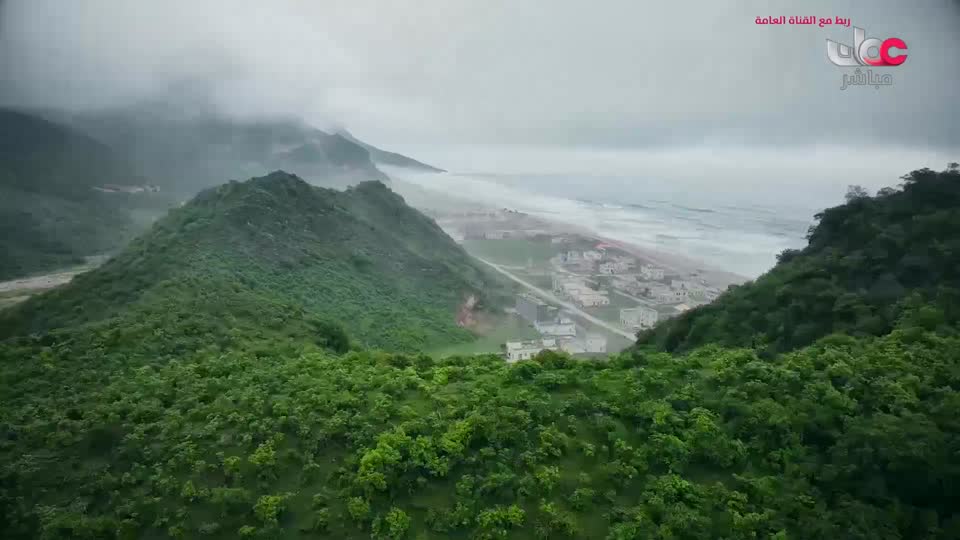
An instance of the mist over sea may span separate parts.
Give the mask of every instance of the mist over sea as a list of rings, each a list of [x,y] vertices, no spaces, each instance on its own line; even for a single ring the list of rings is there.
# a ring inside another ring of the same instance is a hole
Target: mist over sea
[[[802,247],[807,229],[812,222],[813,211],[808,208],[745,202],[721,201],[716,198],[662,189],[621,191],[619,187],[625,180],[635,185],[638,181],[614,177],[547,175],[467,174],[413,175],[398,173],[398,179],[432,191],[482,206],[511,209],[589,229],[603,236],[651,249],[700,261],[713,268],[732,272],[754,278],[774,265],[776,254],[784,249]]]
[[[453,199],[496,208],[508,208],[587,228],[604,236],[703,262],[707,266],[753,278],[771,268],[782,249],[804,247],[807,230],[815,221],[814,215],[826,208],[842,204],[848,185],[861,185],[873,192],[883,187],[899,185],[901,175],[924,166],[939,170],[952,160],[951,153],[930,149],[875,147],[855,148],[823,144],[787,147],[705,142],[697,146],[626,149],[570,148],[491,145],[429,146],[395,144],[390,148],[452,171],[444,174],[416,174],[400,170],[387,170],[390,176]]]

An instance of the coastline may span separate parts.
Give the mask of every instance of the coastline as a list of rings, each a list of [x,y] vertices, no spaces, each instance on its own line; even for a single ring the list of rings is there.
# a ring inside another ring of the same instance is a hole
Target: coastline
[[[574,234],[613,246],[635,257],[641,261],[661,267],[675,274],[682,275],[697,274],[710,284],[725,289],[730,285],[740,285],[752,279],[729,271],[711,267],[707,263],[672,253],[651,249],[626,242],[605,237],[582,226],[560,222],[551,222],[547,220],[542,221],[559,226],[559,232]],[[565,227],[572,227],[574,230],[561,230]]]
[[[403,197],[408,203],[422,211],[439,222],[446,216],[455,216],[470,213],[480,213],[515,212],[517,217],[521,217],[527,227],[543,229],[553,234],[564,234],[573,235],[614,246],[644,262],[658,266],[679,275],[697,274],[712,285],[723,289],[732,284],[741,284],[753,279],[733,272],[714,267],[703,261],[674,253],[650,248],[607,237],[583,225],[516,211],[504,207],[498,208],[491,205],[465,200],[406,181],[401,178],[391,177],[391,189]]]

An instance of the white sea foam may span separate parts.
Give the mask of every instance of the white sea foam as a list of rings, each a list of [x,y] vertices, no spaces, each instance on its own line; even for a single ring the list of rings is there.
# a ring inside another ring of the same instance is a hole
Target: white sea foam
[[[786,248],[802,246],[809,222],[785,217],[775,209],[761,206],[753,207],[708,206],[708,201],[666,202],[662,200],[648,200],[618,203],[547,194],[524,187],[525,178],[462,174],[415,174],[391,171],[394,177],[428,190],[493,208],[509,208],[541,217],[590,229],[600,235],[644,247],[701,261],[712,267],[754,277],[773,265],[776,254]],[[603,182],[594,177],[592,182]]]

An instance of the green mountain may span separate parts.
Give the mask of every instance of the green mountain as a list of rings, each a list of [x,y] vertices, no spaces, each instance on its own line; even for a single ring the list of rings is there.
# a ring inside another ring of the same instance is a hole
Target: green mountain
[[[369,152],[371,158],[375,163],[383,165],[407,168],[429,172],[445,172],[444,170],[432,166],[400,154],[383,150],[372,145],[363,142],[354,137],[353,135],[344,129],[339,129],[336,134],[341,136],[352,142],[361,146]]]
[[[376,149],[346,135],[327,133],[295,122],[281,121],[238,121],[207,114],[173,114],[170,110],[148,108],[70,115],[47,110],[42,116],[33,112],[0,109],[0,230],[1,236],[0,281],[58,269],[83,262],[87,256],[117,251],[170,206],[228,178],[249,178],[280,169],[293,170],[313,184],[342,188],[364,181],[391,181],[373,162],[421,168],[429,167],[406,157]]]
[[[351,336],[364,345],[406,351],[468,340],[471,334],[456,324],[457,309],[472,296],[482,305],[490,300],[486,273],[431,220],[411,208],[380,182],[365,182],[341,192],[311,186],[298,177],[282,172],[240,183],[234,182],[202,192],[191,202],[176,210],[99,269],[78,277],[69,286],[31,300],[3,316],[2,335],[51,330],[123,315],[131,310],[168,317],[171,310],[205,322],[211,316],[230,318],[230,323],[252,328],[265,322],[257,312],[260,301],[311,317],[342,324]]]
[[[126,186],[143,183],[130,166],[102,143],[74,130],[28,113],[0,109],[0,252],[0,280],[78,263],[86,256],[116,249],[140,229],[130,215],[130,209],[142,205],[128,194],[97,192],[96,187],[114,185]]]
[[[680,355],[640,348],[599,361],[578,361],[551,351],[512,365],[492,356],[435,359],[423,354],[372,350],[356,346],[387,335],[403,344],[445,320],[426,315],[423,306],[453,306],[467,290],[484,296],[478,270],[426,219],[377,182],[342,192],[314,188],[284,173],[208,190],[161,222],[112,261],[62,289],[38,297],[0,322],[0,520],[0,536],[6,539],[116,538],[641,539],[954,539],[960,535],[960,335],[938,253],[951,247],[953,216],[936,210],[955,188],[957,172],[915,171],[902,188],[826,211],[810,243],[827,242],[843,264],[828,265],[828,282],[888,271],[907,279],[872,251],[854,256],[893,220],[927,230],[910,232],[911,251],[928,253],[927,277],[911,283],[889,332],[882,336],[833,333],[789,352],[708,344]],[[371,327],[359,319],[390,309],[390,317]],[[773,274],[810,255],[784,255]],[[790,315],[798,316],[812,304],[799,302]],[[351,331],[352,347],[334,319]],[[416,283],[417,295],[401,292]]]
[[[919,303],[929,302],[938,304],[951,325],[960,318],[960,169],[953,163],[947,171],[917,170],[902,178],[902,189],[883,189],[873,198],[858,190],[852,190],[846,203],[817,214],[819,223],[809,231],[807,248],[783,252],[776,267],[751,283],[732,288],[713,303],[691,311],[640,335],[637,342],[668,351],[685,351],[707,344],[754,347],[769,353],[799,348],[833,332],[861,336],[875,336],[889,333],[905,310]]]

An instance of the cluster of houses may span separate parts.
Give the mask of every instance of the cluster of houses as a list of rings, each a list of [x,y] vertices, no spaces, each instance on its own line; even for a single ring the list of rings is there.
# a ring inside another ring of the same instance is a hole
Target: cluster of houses
[[[635,268],[635,261],[628,257],[610,255],[604,251],[592,251],[576,252],[568,251],[558,256],[556,262],[568,268],[591,265],[601,260],[596,267],[591,266],[591,274],[610,275],[609,284],[616,292],[637,299],[637,306],[620,309],[620,325],[626,329],[637,331],[654,326],[657,322],[677,315],[697,306],[710,302],[719,296],[720,290],[706,285],[702,280],[680,279],[667,275],[665,269],[652,264],[642,264]],[[568,298],[583,307],[609,306],[610,302],[606,291],[595,289],[587,284],[586,277],[575,274],[558,272],[553,275],[553,289],[558,295]]]
[[[688,276],[671,275],[666,269],[650,263],[640,263],[617,246],[601,242],[584,249],[583,238],[551,232],[541,223],[522,213],[504,209],[487,213],[464,213],[439,216],[438,222],[459,241],[468,239],[548,238],[557,253],[551,260],[553,293],[585,309],[611,306],[611,294],[633,299],[636,303],[619,310],[619,323],[622,328],[636,332],[653,327],[657,323],[717,298],[721,292],[692,275]],[[598,334],[578,335],[578,328],[573,319],[557,308],[530,294],[520,294],[516,300],[516,313],[536,329],[540,339],[507,341],[503,347],[507,361],[527,360],[544,350],[564,351],[571,354],[606,353],[606,337]],[[526,271],[532,276],[536,271],[532,259],[528,259]],[[546,275],[550,270],[540,269],[537,275]]]
[[[587,284],[585,280],[579,276],[566,274],[555,274],[553,276],[552,288],[558,295],[569,299],[576,304],[582,307],[592,307],[605,306],[610,304],[610,300],[606,291],[593,288]]]
[[[561,253],[554,259],[555,263],[563,266],[569,270],[574,272],[591,274],[596,273],[603,275],[615,275],[627,273],[634,268],[636,261],[631,257],[610,254],[604,249],[579,251],[571,250]]]
[[[719,289],[707,286],[701,282],[686,280],[671,279],[669,285],[661,282],[640,280],[636,276],[612,283],[616,288],[641,297],[646,304],[620,310],[620,326],[635,331],[651,328],[659,321],[675,316],[692,308],[709,302],[717,298],[720,293]]]
[[[517,296],[515,307],[516,314],[531,324],[542,336],[539,340],[509,341],[505,344],[505,354],[508,361],[527,360],[543,350],[563,351],[571,354],[606,353],[607,338],[599,334],[588,334],[581,339],[578,335],[576,323],[556,307],[548,304],[539,298],[529,293],[522,293]]]
[[[615,276],[611,283],[614,288],[630,295],[643,297],[650,302],[657,305],[687,303],[697,305],[710,302],[718,297],[720,293],[719,289],[707,286],[701,282],[689,280],[671,279],[669,283],[649,279],[643,274],[636,274]],[[657,273],[648,273],[652,275],[662,275],[662,269]]]

